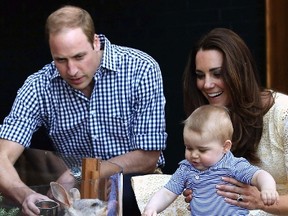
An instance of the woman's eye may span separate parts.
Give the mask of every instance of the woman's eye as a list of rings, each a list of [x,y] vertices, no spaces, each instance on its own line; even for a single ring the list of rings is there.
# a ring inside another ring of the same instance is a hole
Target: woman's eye
[[[196,73],[197,80],[198,79],[204,79],[205,75],[201,73]]]
[[[214,77],[218,78],[222,77],[222,75],[221,71],[216,71],[214,72],[213,73]]]

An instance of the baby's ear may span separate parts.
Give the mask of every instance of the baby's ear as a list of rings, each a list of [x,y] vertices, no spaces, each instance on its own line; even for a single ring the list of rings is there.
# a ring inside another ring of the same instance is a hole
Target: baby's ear
[[[223,149],[224,153],[227,153],[229,150],[230,152],[230,150],[232,146],[232,144],[231,140],[227,140],[224,142]]]

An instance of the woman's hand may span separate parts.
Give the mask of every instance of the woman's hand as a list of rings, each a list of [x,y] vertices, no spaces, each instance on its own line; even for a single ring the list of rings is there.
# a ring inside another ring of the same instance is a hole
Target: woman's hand
[[[192,190],[190,189],[185,189],[183,192],[183,196],[185,197],[185,201],[186,203],[190,203],[192,199]]]
[[[262,210],[264,209],[264,205],[262,200],[261,199],[259,190],[255,187],[250,185],[244,184],[232,178],[227,177],[224,177],[221,179],[232,184],[234,185],[218,185],[216,186],[218,195],[225,197],[225,201],[230,204],[249,209],[249,210],[253,210],[258,209]],[[185,200],[186,202],[186,197]]]
[[[183,192],[183,196],[185,197],[185,201],[186,203],[190,203],[192,199],[192,190],[190,189],[185,189]],[[187,208],[190,212],[191,210],[190,205],[188,205]]]

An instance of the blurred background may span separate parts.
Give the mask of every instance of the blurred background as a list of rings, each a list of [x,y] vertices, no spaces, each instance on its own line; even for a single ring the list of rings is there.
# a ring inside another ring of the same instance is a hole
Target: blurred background
[[[182,137],[182,127],[181,123],[184,119],[182,92],[182,75],[189,51],[199,38],[214,27],[224,27],[232,29],[246,41],[252,52],[257,62],[260,75],[263,86],[271,86],[271,80],[273,76],[267,75],[267,47],[276,47],[267,43],[267,4],[268,0],[175,0],[97,0],[65,1],[61,0],[53,1],[37,1],[33,0],[17,1],[1,0],[0,5],[0,27],[1,31],[0,48],[0,71],[1,75],[0,90],[0,122],[2,122],[5,116],[9,113],[17,91],[22,85],[27,76],[35,72],[51,61],[50,51],[44,35],[44,27],[47,16],[59,7],[65,4],[70,4],[82,7],[88,11],[93,17],[97,33],[105,34],[112,43],[135,48],[145,51],[157,60],[161,67],[164,83],[164,89],[167,102],[166,109],[167,130],[168,134],[167,148],[164,153],[166,158],[165,173],[173,173],[178,166],[178,162],[184,158],[184,147]],[[32,147],[51,150],[45,130],[41,129],[33,136]],[[278,1],[286,6],[285,0],[273,0],[274,3]],[[279,27],[273,32],[288,31]],[[277,67],[277,71],[283,73],[283,69]],[[284,47],[282,43],[279,49]],[[283,87],[286,88],[287,81]],[[288,72],[284,70],[284,75]],[[275,54],[279,52],[276,49]]]

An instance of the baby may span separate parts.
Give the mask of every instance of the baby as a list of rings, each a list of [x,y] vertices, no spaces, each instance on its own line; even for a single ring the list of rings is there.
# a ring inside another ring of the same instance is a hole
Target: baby
[[[155,193],[148,203],[141,216],[155,216],[166,208],[182,193],[185,188],[189,188],[193,190],[193,198],[190,203],[191,211],[191,215],[249,215],[248,209],[226,203],[224,198],[216,193],[216,185],[225,183],[221,181],[221,177],[226,176],[234,178],[244,183],[256,186],[261,192],[261,196],[262,200],[265,205],[271,205],[279,201],[279,196],[276,190],[276,184],[272,176],[268,173],[249,163],[246,159],[234,157],[230,150],[232,143],[233,126],[227,109],[223,107],[209,105],[205,105],[195,110],[184,122],[184,128],[183,135],[186,148],[185,155],[186,160],[180,161],[179,167],[165,186]],[[241,202],[244,198],[239,194],[237,201]]]

